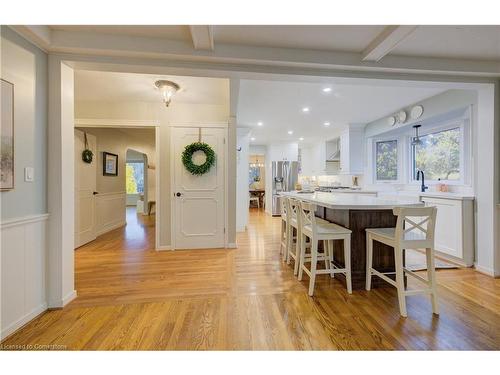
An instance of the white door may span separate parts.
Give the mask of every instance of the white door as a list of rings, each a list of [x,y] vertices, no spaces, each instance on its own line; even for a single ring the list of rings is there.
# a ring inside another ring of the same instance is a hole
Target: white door
[[[173,207],[173,226],[174,246],[177,249],[220,248],[225,246],[225,179],[224,175],[225,141],[226,130],[222,128],[201,128],[201,141],[207,143],[214,149],[216,156],[216,162],[206,174],[199,176],[193,175],[185,169],[181,159],[181,155],[186,145],[196,142],[200,139],[200,128],[189,128],[173,127],[171,140],[174,171],[172,191]],[[205,160],[203,152],[198,152],[193,157],[193,161],[197,164],[202,164]]]
[[[96,140],[95,136],[87,134],[88,148],[93,151],[94,155],[92,163],[85,163],[82,159],[82,152],[85,148],[85,137],[83,131],[75,130],[75,248],[79,247],[95,239],[96,238],[95,229],[95,200],[94,196],[96,192],[97,153]]]

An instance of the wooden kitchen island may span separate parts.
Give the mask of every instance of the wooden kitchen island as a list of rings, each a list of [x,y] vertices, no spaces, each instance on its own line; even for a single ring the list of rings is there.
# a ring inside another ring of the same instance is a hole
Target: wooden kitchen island
[[[299,200],[317,205],[316,216],[340,225],[351,230],[351,272],[353,289],[364,289],[366,277],[366,228],[396,227],[396,218],[393,214],[393,207],[422,207],[423,203],[416,201],[386,199],[358,194],[350,194],[319,192],[304,194],[296,192],[288,192],[281,194]],[[373,262],[374,268],[381,272],[394,272],[394,249],[375,240],[373,248]],[[343,246],[341,241],[334,241],[334,264],[340,268],[344,268],[343,251]],[[381,285],[389,285],[379,278],[375,276],[372,280],[372,288]],[[342,273],[334,275],[345,284],[345,277]]]

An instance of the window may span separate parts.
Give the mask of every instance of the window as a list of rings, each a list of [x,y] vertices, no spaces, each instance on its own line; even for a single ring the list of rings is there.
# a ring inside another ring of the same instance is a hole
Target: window
[[[136,194],[144,192],[144,163],[138,162],[126,162],[126,190],[127,194]]]
[[[376,178],[377,181],[398,181],[398,147],[397,140],[389,140],[385,141],[376,141],[375,154]]]
[[[440,179],[444,181],[460,181],[463,179],[460,160],[461,158],[461,128],[457,127],[426,134],[420,137],[421,143],[412,147],[413,179],[416,179],[416,170],[420,169],[424,171],[426,180],[433,181]]]

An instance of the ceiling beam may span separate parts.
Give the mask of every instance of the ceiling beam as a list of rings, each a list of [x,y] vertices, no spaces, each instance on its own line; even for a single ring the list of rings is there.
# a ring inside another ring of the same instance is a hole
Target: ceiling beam
[[[378,62],[389,53],[401,42],[411,34],[418,26],[404,25],[394,25],[385,27],[383,31],[374,39],[362,53],[362,61],[373,61]]]
[[[51,45],[52,39],[52,32],[49,26],[41,25],[17,25],[10,27],[16,32],[30,41],[40,48],[47,52],[49,51]]]
[[[197,50],[202,50],[213,51],[214,49],[213,30],[213,26],[209,25],[191,25],[189,26],[194,47]]]
[[[93,59],[89,56],[105,56],[111,61],[115,61],[112,57],[128,58],[141,65],[140,59],[148,59],[147,64],[155,65],[160,64],[179,67],[196,66],[211,70],[257,71],[264,72],[283,72],[302,70],[310,75],[318,74],[322,75],[329,74],[343,75],[348,71],[355,71],[369,73],[377,72],[382,73],[423,74],[465,76],[500,77],[500,65],[495,61],[467,60],[461,59],[431,58],[419,56],[398,56],[388,55],[381,62],[361,61],[361,53],[268,47],[258,47],[219,43],[215,51],[195,50],[191,42],[142,37],[83,32],[74,32],[58,30],[52,30],[50,52],[74,55],[65,57],[70,61],[74,61],[77,55],[81,55],[83,61]]]

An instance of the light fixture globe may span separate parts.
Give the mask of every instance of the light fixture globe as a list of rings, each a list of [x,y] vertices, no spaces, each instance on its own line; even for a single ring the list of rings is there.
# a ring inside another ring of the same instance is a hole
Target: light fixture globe
[[[159,80],[155,82],[155,86],[159,89],[163,97],[164,102],[167,107],[168,107],[170,103],[172,98],[176,93],[176,92],[180,90],[180,86],[176,83],[168,80]]]

